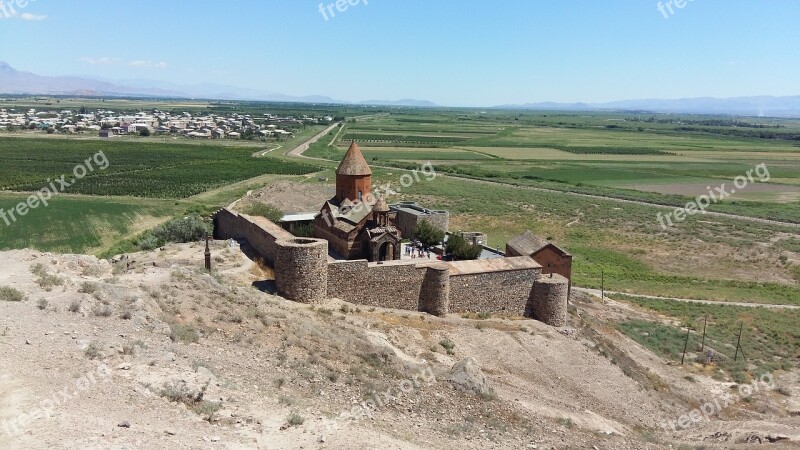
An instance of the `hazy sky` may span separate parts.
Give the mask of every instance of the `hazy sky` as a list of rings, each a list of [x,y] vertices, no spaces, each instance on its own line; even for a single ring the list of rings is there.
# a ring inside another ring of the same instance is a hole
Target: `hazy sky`
[[[670,0],[686,6],[659,11],[656,0],[510,0],[506,1],[400,0],[351,0],[346,12],[320,13],[320,0],[237,0],[229,1],[181,0],[36,0],[6,16],[17,0],[0,0],[0,58],[18,69],[45,75],[87,75],[112,79],[157,79],[183,84],[210,82],[298,95],[320,94],[347,101],[408,98],[427,99],[443,105],[491,105],[545,101],[592,102],[640,98],[723,97],[757,95],[800,95],[800,0]]]

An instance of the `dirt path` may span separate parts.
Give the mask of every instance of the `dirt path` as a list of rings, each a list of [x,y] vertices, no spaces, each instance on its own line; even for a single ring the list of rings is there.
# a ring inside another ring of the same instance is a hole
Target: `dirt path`
[[[713,301],[707,300],[689,299],[666,297],[653,296],[649,295],[634,294],[612,291],[605,291],[605,295],[612,294],[650,299],[655,300],[665,300],[689,303],[693,303],[709,305],[714,305],[735,306],[756,308],[779,309],[791,309],[793,310],[800,309],[800,306],[792,305],[766,304],[739,302]],[[601,290],[587,288],[573,287],[573,289],[582,292],[598,297],[602,296]]]
[[[254,191],[250,190],[249,189],[243,198],[240,198],[231,203],[227,208],[230,209],[234,209],[237,204],[244,198],[249,197],[252,193]]]

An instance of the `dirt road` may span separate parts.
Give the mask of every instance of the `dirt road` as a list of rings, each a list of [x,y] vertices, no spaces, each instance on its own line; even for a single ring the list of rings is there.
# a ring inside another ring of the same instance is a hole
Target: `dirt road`
[[[606,295],[612,294],[637,297],[655,300],[663,300],[710,305],[721,305],[758,308],[779,309],[800,309],[800,306],[792,305],[764,304],[758,303],[736,302],[715,301],[705,300],[664,297],[638,294],[634,294],[611,291],[605,291]],[[572,289],[598,297],[602,296],[601,291],[597,289],[574,287]]]
[[[310,146],[326,135],[335,128],[341,124],[337,122],[332,125],[305,142],[287,152],[283,154],[287,156],[300,157],[304,157],[303,154]]]

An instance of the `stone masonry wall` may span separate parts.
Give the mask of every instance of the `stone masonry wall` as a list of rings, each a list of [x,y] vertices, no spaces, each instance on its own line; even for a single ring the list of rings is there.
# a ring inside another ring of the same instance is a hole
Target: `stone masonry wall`
[[[340,299],[352,303],[372,306],[415,311],[419,309],[420,294],[427,268],[419,268],[415,265],[371,265],[365,260],[358,261],[336,262],[328,264],[328,297]]]
[[[300,238],[296,238],[288,240],[284,239],[276,241],[277,248],[275,258],[275,280],[278,293],[289,300],[305,303],[315,303],[324,301],[327,297],[327,288],[328,242],[324,240]]]
[[[564,327],[567,323],[568,304],[569,290],[569,281],[563,276],[556,274],[544,275],[535,285],[526,311],[526,315],[549,325],[556,327]]]
[[[449,286],[433,274],[427,272],[436,270],[425,266],[407,265],[371,265],[365,261],[332,262],[328,266],[328,297],[341,299],[356,304],[407,310],[425,310],[433,297],[437,299],[436,311],[429,311],[435,314],[444,310],[454,313],[473,312],[502,313],[523,316],[531,295],[534,282],[540,275],[540,269],[513,270],[449,276]],[[445,308],[443,294],[449,297],[449,305]],[[450,292],[436,292],[440,287]]]
[[[413,311],[424,310],[434,314],[474,312],[499,313],[521,316],[528,315],[555,326],[561,326],[565,323],[569,281],[557,275],[542,281],[542,268],[520,268],[500,270],[488,269],[471,273],[445,272],[443,263],[419,264],[369,264],[366,260],[328,262],[326,241],[300,240],[267,219],[243,215],[224,209],[214,215],[215,237],[219,239],[243,239],[271,264],[276,266],[276,274],[285,293],[295,301],[319,302],[323,297],[338,298],[356,304]]]
[[[450,275],[450,313],[457,313],[470,312],[501,313],[523,316],[533,288],[534,283],[540,274],[540,269],[526,269],[519,270],[460,275]]]
[[[218,239],[243,239],[271,265],[275,263],[276,246],[275,241],[279,239],[294,239],[293,235],[276,224],[264,218],[235,213],[227,209],[222,209],[214,215],[214,236]]]

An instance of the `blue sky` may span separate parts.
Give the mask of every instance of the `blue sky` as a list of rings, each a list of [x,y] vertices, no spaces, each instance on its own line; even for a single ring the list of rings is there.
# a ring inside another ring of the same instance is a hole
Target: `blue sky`
[[[800,95],[800,0],[688,0],[682,9],[673,6],[674,14],[658,12],[657,0],[510,0],[506,1],[404,0],[362,0],[326,19],[319,10],[320,0],[159,1],[75,0],[35,0],[6,18],[0,9],[0,58],[18,69],[45,75],[87,75],[112,79],[158,79],[180,84],[217,83],[297,95],[319,94],[348,101],[409,98],[426,99],[442,105],[484,106],[542,101],[593,102],[641,98],[724,97],[758,95]]]

